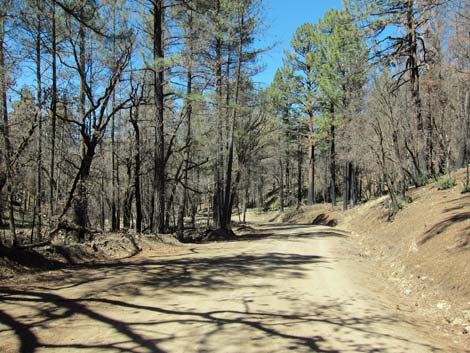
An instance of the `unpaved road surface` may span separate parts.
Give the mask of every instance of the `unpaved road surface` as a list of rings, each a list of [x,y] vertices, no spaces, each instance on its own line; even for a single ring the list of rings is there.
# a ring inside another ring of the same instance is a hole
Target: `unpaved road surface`
[[[352,241],[344,234],[329,228],[308,226],[264,225],[260,234],[241,241],[191,246],[180,256],[134,258],[120,263],[95,265],[51,274],[49,282],[41,281],[0,287],[0,352],[231,352],[238,353],[261,352],[414,352],[460,352],[458,348],[437,335],[433,326],[416,318],[413,312],[396,308],[390,294],[384,293],[383,280],[374,275],[374,270],[351,255]]]

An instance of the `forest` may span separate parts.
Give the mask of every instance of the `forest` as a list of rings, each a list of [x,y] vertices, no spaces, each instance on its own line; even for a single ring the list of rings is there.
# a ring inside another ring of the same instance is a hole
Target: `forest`
[[[454,170],[467,167],[467,177],[461,191],[470,191],[468,167],[470,156],[470,6],[469,0],[345,0],[343,8],[330,10],[316,23],[305,23],[297,29],[271,84],[267,88],[257,83],[254,76],[263,70],[263,56],[276,45],[260,46],[266,25],[263,12],[267,2],[255,0],[1,0],[0,13],[0,241],[7,246],[27,246],[50,241],[58,232],[67,232],[76,243],[91,239],[94,233],[127,230],[137,233],[176,234],[180,241],[191,241],[197,234],[212,231],[227,239],[233,236],[232,221],[244,222],[247,209],[283,211],[325,202],[344,210],[382,195],[389,195],[389,219],[409,202],[408,191],[436,180],[443,189],[455,186]]]

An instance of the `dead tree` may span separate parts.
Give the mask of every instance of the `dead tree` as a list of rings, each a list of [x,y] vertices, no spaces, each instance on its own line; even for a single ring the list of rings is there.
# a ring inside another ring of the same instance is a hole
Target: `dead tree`
[[[60,215],[58,227],[54,229],[53,233],[60,229],[62,222],[69,209],[73,206],[73,220],[78,230],[78,240],[82,241],[89,232],[88,207],[88,187],[91,168],[97,147],[102,141],[109,123],[119,111],[130,108],[129,103],[132,99],[129,97],[111,107],[110,103],[115,89],[129,63],[131,55],[132,39],[129,34],[128,43],[117,56],[115,64],[110,70],[104,90],[97,96],[86,76],[87,72],[83,62],[82,53],[77,51],[76,43],[71,42],[75,64],[74,68],[79,76],[83,93],[81,100],[86,99],[88,108],[83,110],[78,119],[66,116],[60,119],[77,127],[82,139],[82,153],[77,172],[68,193],[67,200]],[[86,106],[81,102],[81,107]]]

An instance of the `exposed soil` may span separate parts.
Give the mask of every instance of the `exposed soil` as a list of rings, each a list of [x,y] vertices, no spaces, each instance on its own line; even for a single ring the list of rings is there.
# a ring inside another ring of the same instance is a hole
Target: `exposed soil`
[[[123,232],[118,233],[106,233],[96,234],[91,241],[83,243],[68,243],[65,239],[55,238],[52,244],[31,249],[18,249],[8,248],[0,245],[0,280],[4,281],[9,280],[15,281],[29,275],[46,271],[64,269],[75,265],[99,263],[133,257],[138,254],[142,256],[156,253],[164,255],[181,253],[185,251],[174,236],[138,235]]]
[[[410,191],[411,201],[390,222],[386,196],[345,212],[322,205],[281,213],[248,214],[251,224],[235,227],[237,238],[214,237],[220,242],[204,244],[180,244],[174,237],[134,236],[124,233],[97,235],[91,243],[69,246],[58,244],[29,251],[0,248],[0,352],[181,352],[414,352],[469,352],[470,342],[470,194],[460,194],[461,185],[449,190],[439,190],[436,184]],[[335,228],[323,226],[338,224]]]
[[[237,241],[182,246],[186,253],[175,256],[162,256],[149,253],[113,263],[89,264],[70,270],[53,271],[32,277],[27,281],[0,287],[0,340],[3,352],[246,352],[388,352],[392,353],[465,352],[463,347],[434,332],[432,324],[415,316],[407,310],[396,310],[394,296],[387,292],[384,280],[377,276],[370,263],[351,255],[351,248],[354,244],[346,232],[327,227],[264,224]]]
[[[410,195],[413,201],[397,214],[393,222],[386,221],[388,211],[384,207],[384,203],[379,200],[376,205],[365,205],[348,213],[343,221],[343,228],[353,231],[361,248],[360,256],[370,257],[382,265],[381,269],[387,278],[395,284],[405,301],[416,308],[420,308],[422,314],[435,318],[441,331],[466,342],[470,346],[469,332],[470,318],[470,248],[468,243],[470,227],[470,195],[460,193],[461,185],[449,190],[438,190],[436,185],[430,185],[411,192]]]
[[[314,223],[317,218],[337,221],[339,228],[350,232],[358,250],[351,249],[351,253],[374,266],[379,274],[389,281],[389,290],[398,292],[397,305],[401,308],[406,308],[435,322],[437,329],[447,335],[453,340],[470,346],[470,194],[462,194],[464,171],[454,174],[458,185],[448,190],[440,190],[436,182],[421,188],[413,190],[409,193],[412,202],[405,205],[391,221],[389,221],[388,197],[386,196],[355,208],[346,212],[323,205],[303,208],[301,212],[289,216],[289,223],[309,224]]]

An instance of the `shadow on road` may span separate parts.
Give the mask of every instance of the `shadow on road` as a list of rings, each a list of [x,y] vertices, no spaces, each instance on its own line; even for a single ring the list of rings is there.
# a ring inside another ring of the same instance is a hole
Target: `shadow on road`
[[[257,224],[255,229],[251,227],[250,231],[239,236],[238,241],[263,239],[266,238],[293,239],[291,238],[311,238],[334,237],[345,238],[349,236],[348,233],[339,229],[323,226],[313,226],[309,224],[301,224],[293,225],[282,223],[277,224],[273,223],[261,223]]]
[[[400,344],[409,341],[397,335],[374,332],[371,326],[378,323],[393,324],[397,319],[370,311],[362,312],[360,317],[348,314],[349,302],[339,302],[334,300],[326,306],[305,302],[302,312],[289,314],[277,312],[278,308],[267,306],[266,311],[252,310],[246,302],[244,310],[224,310],[222,301],[219,310],[202,310],[198,308],[198,299],[220,290],[227,293],[245,286],[255,291],[261,286],[269,287],[271,278],[285,280],[287,286],[289,279],[307,277],[313,266],[326,266],[330,260],[322,257],[285,253],[272,252],[260,254],[243,253],[232,255],[207,257],[200,254],[174,259],[151,258],[124,263],[99,264],[80,266],[53,282],[62,284],[48,287],[0,288],[0,339],[15,336],[19,342],[19,353],[33,353],[40,349],[62,349],[68,351],[155,352],[165,352],[162,343],[177,342],[184,334],[185,325],[206,325],[210,331],[193,338],[195,344],[203,346],[210,337],[233,327],[262,337],[261,345],[266,340],[277,340],[290,350],[299,352],[342,353],[338,350],[324,348],[334,345],[330,338],[315,333],[317,325],[330,327],[335,331],[343,330],[354,331],[373,338],[374,343],[357,345],[357,351],[368,353],[390,352],[385,340],[392,339]],[[104,327],[103,332],[113,333],[101,337],[100,343],[80,341],[76,342],[52,341],[42,334],[56,327],[67,327],[77,317],[86,321],[87,327]],[[194,295],[194,308],[181,307],[177,295]],[[181,325],[182,331],[164,335],[166,325]],[[303,299],[292,293],[283,294],[282,300],[295,302]],[[158,304],[161,295],[174,296],[172,304]],[[311,326],[307,333],[299,333],[294,329],[298,324]],[[299,233],[286,235],[290,237],[315,236],[299,228]],[[322,232],[317,236],[346,236],[335,232]],[[70,295],[65,294],[72,288],[82,290]],[[242,284],[241,278],[253,280],[252,284]],[[347,334],[341,338],[345,344],[350,342]],[[428,346],[428,352],[438,352],[434,347]]]

